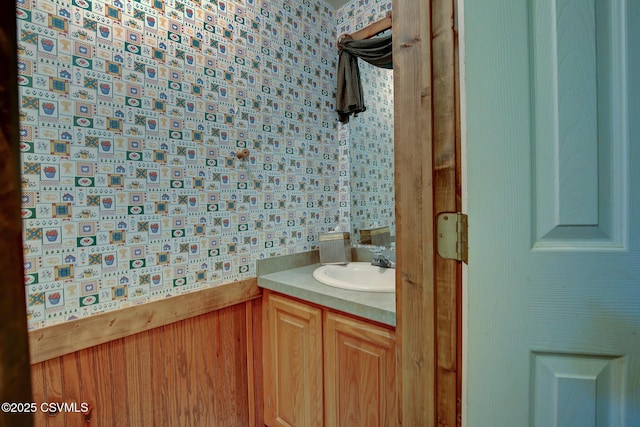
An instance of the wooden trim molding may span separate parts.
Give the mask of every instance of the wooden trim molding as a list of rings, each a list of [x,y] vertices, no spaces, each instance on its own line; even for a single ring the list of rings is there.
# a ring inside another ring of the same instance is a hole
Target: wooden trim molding
[[[31,364],[37,363],[148,330],[173,323],[206,313],[258,298],[263,294],[257,284],[257,277],[239,281],[173,297],[96,315],[87,318],[34,330],[29,332],[29,340]]]
[[[346,34],[340,37],[348,37],[353,40],[362,40],[370,38],[388,29],[392,28],[392,12],[388,12],[385,17],[351,34]]]
[[[394,92],[396,98],[394,115],[397,259],[396,279],[397,289],[398,389],[400,425],[429,427],[454,426],[458,423],[459,362],[458,331],[461,268],[459,262],[441,259],[435,252],[434,219],[439,212],[459,211],[459,129],[457,57],[454,0],[430,0],[426,1],[394,0],[393,9]]]
[[[409,426],[435,427],[436,358],[435,279],[434,220],[432,82],[431,1],[396,0],[393,5],[394,32],[393,41],[394,81],[394,110],[396,229],[397,266],[396,271],[396,330],[398,346],[397,360],[399,424]]]
[[[433,150],[434,215],[444,212],[454,212],[459,211],[460,190],[457,172],[457,154],[459,147],[457,98],[456,45],[457,36],[454,19],[454,0],[432,0],[432,14],[431,19],[432,31],[431,42],[432,46],[433,134]],[[436,256],[434,281],[435,291],[436,359],[436,418],[441,425],[454,426],[458,423],[458,399],[457,392],[459,370],[457,354],[458,350],[458,293],[457,279],[461,277],[461,262],[446,259]]]

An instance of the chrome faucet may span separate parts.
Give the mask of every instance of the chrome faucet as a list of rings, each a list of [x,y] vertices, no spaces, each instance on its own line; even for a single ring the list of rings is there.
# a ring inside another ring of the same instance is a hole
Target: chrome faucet
[[[381,252],[376,252],[373,254],[373,258],[371,262],[371,265],[378,266],[384,268],[395,268],[395,262],[390,259]]]

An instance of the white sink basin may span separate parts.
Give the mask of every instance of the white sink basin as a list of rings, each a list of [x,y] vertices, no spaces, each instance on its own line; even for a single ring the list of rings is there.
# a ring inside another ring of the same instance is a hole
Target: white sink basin
[[[352,262],[345,265],[324,265],[314,270],[313,277],[320,282],[330,286],[351,290],[374,292],[395,292],[395,269],[378,267],[365,262]]]

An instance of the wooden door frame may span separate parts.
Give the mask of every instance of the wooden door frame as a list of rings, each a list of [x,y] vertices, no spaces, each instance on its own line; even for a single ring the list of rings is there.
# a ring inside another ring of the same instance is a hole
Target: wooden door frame
[[[31,387],[23,265],[20,168],[17,71],[16,11],[14,1],[2,3],[0,7],[0,60],[7,65],[0,70],[0,183],[0,254],[0,311],[4,316],[0,332],[0,402],[32,402]],[[32,425],[32,414],[27,411],[8,412],[3,410],[0,414],[0,425],[28,426]]]
[[[397,259],[397,307],[399,425],[428,427],[460,425],[461,367],[461,263],[439,257],[435,248],[435,217],[437,213],[461,211],[460,160],[459,83],[455,0],[393,0],[394,102],[394,115]]]

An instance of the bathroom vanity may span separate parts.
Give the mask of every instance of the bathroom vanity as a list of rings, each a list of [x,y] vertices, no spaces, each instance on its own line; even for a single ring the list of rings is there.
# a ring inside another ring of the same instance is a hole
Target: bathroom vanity
[[[265,403],[264,408],[265,424],[269,426],[350,426],[395,425],[397,412],[396,395],[396,345],[394,328],[362,319],[270,291],[265,290],[263,297],[263,326]]]
[[[395,293],[361,292],[334,288],[323,284],[314,279],[312,273],[320,265],[312,261],[309,265],[290,265],[282,270],[258,276],[258,285],[263,288],[263,350],[264,412],[265,424],[269,426],[348,426],[397,425],[395,312]]]

